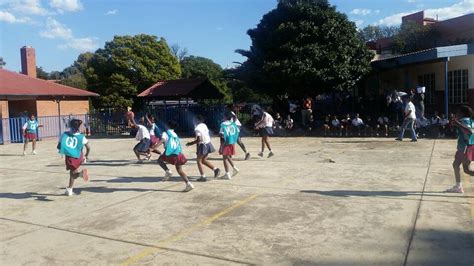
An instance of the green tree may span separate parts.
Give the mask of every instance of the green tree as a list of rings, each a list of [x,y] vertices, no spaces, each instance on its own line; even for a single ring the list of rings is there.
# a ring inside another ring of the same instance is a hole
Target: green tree
[[[403,23],[400,29],[400,32],[394,38],[393,50],[395,53],[399,53],[403,54],[408,53],[415,52],[431,48],[436,47],[439,41],[440,37],[440,33],[433,27],[420,25],[414,22],[408,21],[410,22]]]
[[[6,63],[3,58],[4,57],[0,57],[0,69],[4,69],[3,68],[6,64]]]
[[[177,59],[172,53],[167,43],[163,38],[159,39],[155,36],[142,34],[133,36],[115,36],[113,40],[106,43],[104,48],[98,50],[88,59],[89,55],[84,55],[83,59],[87,62],[84,69],[82,70],[87,80],[87,86],[89,90],[99,93],[101,97],[93,102],[98,107],[124,107],[132,104],[134,99],[138,93],[160,80],[175,79],[181,77],[181,68]]]
[[[375,41],[381,38],[393,37],[393,36],[397,35],[400,29],[399,27],[393,26],[383,26],[373,25],[369,25],[358,31],[359,38],[364,42]]]
[[[48,80],[49,78],[49,73],[47,72],[40,66],[41,67],[36,67],[37,77],[37,78],[45,80]]]
[[[218,64],[207,58],[195,56],[188,56],[183,58],[181,62],[182,74],[182,78],[208,78],[225,96],[224,101],[228,102],[232,100],[232,95],[230,91],[224,78],[223,71],[222,67]]]
[[[279,0],[277,8],[264,15],[257,27],[248,31],[252,44],[249,51],[238,50],[236,51],[247,58],[240,70],[241,77],[252,87],[263,91],[271,95],[281,95],[287,93],[292,97],[296,97],[309,93],[314,93],[339,89],[352,88],[370,68],[370,61],[373,56],[358,37],[355,24],[349,20],[345,14],[337,12],[335,7],[330,5],[327,0]]]

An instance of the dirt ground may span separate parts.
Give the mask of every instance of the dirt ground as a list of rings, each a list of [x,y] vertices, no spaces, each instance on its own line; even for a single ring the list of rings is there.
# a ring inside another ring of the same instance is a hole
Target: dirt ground
[[[132,139],[91,139],[92,150],[88,166],[91,182],[77,181],[76,196],[63,196],[68,177],[63,160],[57,153],[55,141],[39,142],[38,155],[21,156],[21,144],[0,145],[0,264],[5,265],[27,265],[190,264],[343,265],[474,265],[474,200],[473,177],[463,176],[465,194],[450,194],[441,192],[454,184],[451,164],[455,150],[455,140],[422,140],[418,143],[396,142],[391,139],[359,138],[276,138],[272,140],[275,157],[261,159],[256,156],[260,146],[258,138],[244,138],[253,156],[246,162],[240,149],[235,162],[242,172],[231,180],[214,180],[204,183],[194,182],[195,190],[183,194],[184,184],[178,177],[162,183],[163,172],[154,160],[141,165],[136,164],[131,149],[136,142]],[[190,159],[184,169],[193,178],[199,177],[193,148],[185,148],[186,156]],[[221,168],[223,163],[215,153],[211,161]]]

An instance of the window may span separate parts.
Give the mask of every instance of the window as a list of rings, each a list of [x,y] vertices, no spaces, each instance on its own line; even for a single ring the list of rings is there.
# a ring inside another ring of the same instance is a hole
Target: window
[[[468,102],[468,69],[462,70],[456,70],[448,72],[448,80],[449,100],[449,104],[463,104]]]
[[[418,85],[426,87],[425,98],[425,103],[429,104],[433,104],[435,100],[434,98],[435,94],[435,76],[434,72],[429,74],[419,75],[418,78]]]

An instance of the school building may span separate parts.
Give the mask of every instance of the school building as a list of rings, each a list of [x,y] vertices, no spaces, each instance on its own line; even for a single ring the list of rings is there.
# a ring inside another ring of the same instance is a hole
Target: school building
[[[62,115],[81,115],[89,113],[89,97],[95,97],[99,94],[59,84],[55,82],[36,78],[36,65],[35,50],[31,47],[26,46],[21,48],[21,54],[22,72],[18,73],[3,69],[0,69],[0,120],[1,124],[0,129],[0,143],[4,140],[11,140],[13,135],[18,135],[18,130],[12,121],[17,118],[24,117],[30,114],[34,114],[38,117],[48,117],[52,116],[59,117]]]
[[[377,92],[380,95],[385,95],[393,90],[406,91],[419,86],[426,86],[425,102],[426,110],[430,113],[436,110],[442,113],[454,112],[456,107],[460,105],[469,105],[474,107],[474,13],[443,21],[425,17],[424,11],[402,17],[402,23],[414,22],[427,27],[434,27],[438,32],[440,37],[436,41],[440,45],[430,49],[407,54],[393,55],[391,49],[392,42],[390,38],[384,38],[375,42],[375,57],[371,64],[373,69],[372,73],[365,82],[365,92]],[[462,43],[456,45],[452,43]]]

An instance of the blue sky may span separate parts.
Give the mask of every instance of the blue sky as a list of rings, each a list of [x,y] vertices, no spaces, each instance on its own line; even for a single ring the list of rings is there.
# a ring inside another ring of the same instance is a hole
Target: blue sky
[[[48,71],[61,70],[72,64],[81,52],[92,51],[101,47],[115,35],[152,34],[166,39],[170,45],[177,44],[188,49],[189,54],[207,57],[212,59],[224,67],[232,66],[234,61],[244,61],[242,57],[235,53],[235,49],[247,49],[251,43],[245,31],[256,26],[263,15],[276,6],[277,0],[63,0],[0,0],[0,55],[7,63],[6,68],[15,71],[20,70],[20,46],[31,45],[36,49],[37,65]],[[337,6],[337,10],[344,13],[361,28],[369,24],[398,25],[402,15],[426,9],[427,14],[432,17],[438,15],[440,20],[474,12],[474,0],[329,0],[332,4]]]

